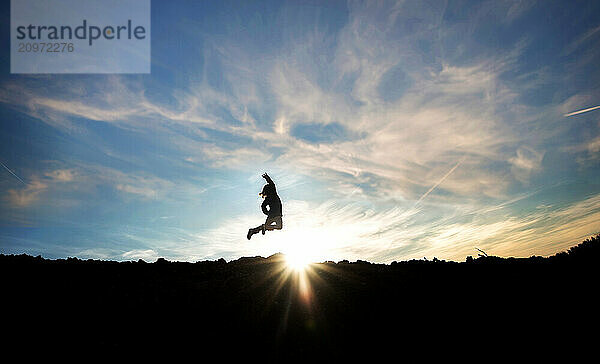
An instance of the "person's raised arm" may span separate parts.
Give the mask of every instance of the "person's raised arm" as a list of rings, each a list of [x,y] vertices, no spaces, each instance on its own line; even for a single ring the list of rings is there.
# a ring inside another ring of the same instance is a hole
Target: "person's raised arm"
[[[273,181],[267,173],[265,173],[261,176],[266,180],[267,183],[275,185]]]

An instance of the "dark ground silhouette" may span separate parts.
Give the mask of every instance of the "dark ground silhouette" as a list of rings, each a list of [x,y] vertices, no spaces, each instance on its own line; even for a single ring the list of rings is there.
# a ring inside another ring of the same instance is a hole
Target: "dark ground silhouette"
[[[581,353],[595,348],[598,325],[598,264],[600,257],[600,235],[552,257],[510,258],[483,256],[463,262],[412,260],[387,265],[364,262],[325,262],[311,266],[310,295],[306,296],[297,273],[281,274],[284,264],[281,256],[243,258],[233,261],[171,262],[161,259],[154,263],[68,259],[51,260],[23,255],[0,255],[0,270],[2,281],[3,353],[85,354],[88,359],[100,353],[140,357],[146,355],[189,355],[197,361],[208,361],[209,354],[229,363],[234,357],[246,361],[275,362],[294,361],[335,362],[368,358],[367,362],[379,362],[383,358],[394,358],[392,362],[403,361],[416,355],[425,361],[433,355],[457,358],[496,359],[503,354],[540,359],[542,354],[550,355],[562,351]]]

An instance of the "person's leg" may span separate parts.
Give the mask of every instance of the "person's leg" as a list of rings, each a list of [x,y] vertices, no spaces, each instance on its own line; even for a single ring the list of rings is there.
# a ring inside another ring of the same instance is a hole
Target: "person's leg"
[[[267,217],[264,224],[262,226],[261,231],[264,236],[266,230],[269,230],[268,226],[270,225],[271,219],[270,217]]]
[[[254,228],[250,228],[248,231],[247,235],[247,239],[250,240],[252,236],[253,235],[264,229],[264,224],[262,224]]]
[[[268,218],[267,219],[264,225],[266,230],[281,230],[282,228],[282,219],[279,215],[278,217]]]
[[[254,228],[249,229],[247,236],[248,239],[250,239],[252,235],[256,234],[260,231],[264,235],[266,230],[281,230],[282,228],[282,217],[278,216],[280,217],[275,217],[271,218],[267,217],[265,223]]]
[[[283,226],[282,217],[280,216],[276,218],[275,221],[274,229],[281,230]]]

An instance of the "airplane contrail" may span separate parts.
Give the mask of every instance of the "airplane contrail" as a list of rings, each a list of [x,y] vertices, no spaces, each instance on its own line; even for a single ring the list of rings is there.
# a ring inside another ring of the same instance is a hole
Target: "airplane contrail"
[[[598,106],[597,106],[581,110],[572,112],[570,113],[565,114],[564,116],[567,117],[583,113],[591,111],[598,109],[600,109],[600,105]]]
[[[444,181],[464,160],[466,158],[464,157],[451,169],[434,185],[426,192],[421,196],[415,204],[415,206],[419,203],[426,197]]]
[[[413,213],[413,212],[417,210],[417,205],[433,191],[451,174],[452,174],[464,160],[467,156],[463,156],[443,177],[426,192],[420,197],[410,209],[406,211],[403,215],[409,215]],[[392,227],[388,227],[384,229],[380,229],[376,234],[380,234],[390,230],[396,227],[401,223]],[[393,242],[391,239],[387,249],[390,249],[393,244]]]
[[[10,173],[15,177],[21,182],[25,185],[27,185],[24,181],[11,170],[2,162],[0,160],[0,164]]]

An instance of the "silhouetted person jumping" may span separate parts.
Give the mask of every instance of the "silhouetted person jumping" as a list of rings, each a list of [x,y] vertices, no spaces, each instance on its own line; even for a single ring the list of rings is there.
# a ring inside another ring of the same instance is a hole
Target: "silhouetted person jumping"
[[[275,185],[272,179],[265,173],[261,176],[266,180],[267,184],[263,186],[262,191],[258,194],[265,199],[261,205],[262,212],[267,216],[265,223],[255,228],[251,228],[248,230],[247,239],[251,239],[251,236],[261,231],[264,236],[266,230],[281,230],[283,225],[282,220],[282,202],[277,194]]]

